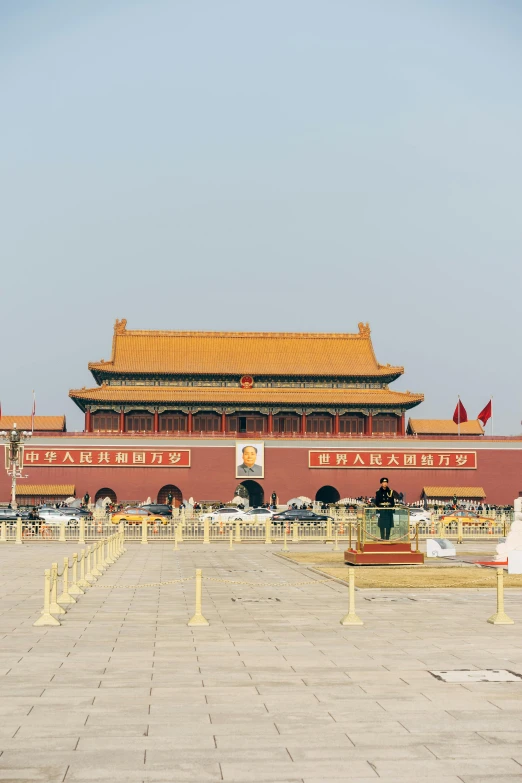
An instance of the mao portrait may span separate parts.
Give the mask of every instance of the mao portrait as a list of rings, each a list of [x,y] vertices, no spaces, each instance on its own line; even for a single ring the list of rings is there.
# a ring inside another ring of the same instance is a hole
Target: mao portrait
[[[236,478],[264,478],[264,442],[244,443],[236,443]]]

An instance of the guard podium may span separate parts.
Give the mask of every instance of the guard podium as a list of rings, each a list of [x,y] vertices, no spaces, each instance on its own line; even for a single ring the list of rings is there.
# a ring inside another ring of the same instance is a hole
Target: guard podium
[[[415,539],[411,540],[409,514],[409,509],[401,506],[386,510],[371,506],[360,506],[357,512],[356,529],[350,528],[350,534],[349,545],[344,554],[345,564],[354,565],[424,564],[424,556],[418,549],[418,527],[415,527]],[[384,518],[379,515],[383,510],[388,516],[388,520],[393,519],[389,541],[381,538],[382,529],[378,525]]]

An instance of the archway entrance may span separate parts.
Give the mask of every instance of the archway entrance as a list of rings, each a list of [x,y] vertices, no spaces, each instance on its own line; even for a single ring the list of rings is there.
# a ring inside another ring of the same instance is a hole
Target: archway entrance
[[[318,490],[314,499],[319,502],[329,504],[338,502],[340,499],[340,495],[336,488],[328,485],[325,485]]]
[[[94,500],[95,504],[99,500],[103,500],[108,497],[113,503],[117,503],[117,496],[115,492],[110,488],[101,488],[96,492]]]
[[[251,480],[246,480],[237,486],[235,494],[246,499],[251,507],[258,507],[262,505],[264,501],[264,491],[262,486],[258,482]]]
[[[172,507],[179,507],[183,499],[182,492],[177,486],[173,485],[164,485],[159,491],[157,497],[157,503],[162,504],[166,504],[168,499],[169,493],[172,495]]]

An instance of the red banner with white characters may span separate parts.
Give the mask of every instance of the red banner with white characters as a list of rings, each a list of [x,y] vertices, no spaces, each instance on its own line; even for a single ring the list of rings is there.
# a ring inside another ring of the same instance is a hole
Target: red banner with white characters
[[[309,450],[309,468],[371,468],[432,469],[457,469],[477,469],[477,452],[447,451],[407,451],[367,451],[345,450],[326,450]]]
[[[72,448],[30,448],[26,447],[24,456],[25,468],[51,465],[63,467],[71,466],[82,467],[190,467],[190,449],[171,449],[159,448],[155,449],[123,448],[82,449]]]

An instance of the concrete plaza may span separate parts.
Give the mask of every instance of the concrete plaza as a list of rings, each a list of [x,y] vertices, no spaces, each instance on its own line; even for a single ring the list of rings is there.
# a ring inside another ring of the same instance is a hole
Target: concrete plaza
[[[0,781],[35,781],[80,783],[88,781],[258,783],[361,781],[467,783],[522,781],[522,682],[447,684],[428,673],[432,669],[505,669],[522,673],[522,609],[520,589],[506,592],[506,610],[518,624],[511,626],[489,626],[485,620],[496,610],[493,590],[357,591],[357,612],[366,625],[346,628],[338,623],[347,610],[347,587],[275,556],[281,546],[242,545],[230,552],[226,545],[182,545],[178,553],[169,545],[127,545],[127,552],[71,607],[58,628],[33,628],[42,605],[43,569],[74,551],[70,544],[28,544],[0,547],[0,754]],[[194,581],[145,588],[101,589],[104,584],[134,585],[193,576],[196,566],[213,579],[257,583],[253,585],[208,580],[203,583],[203,610],[210,627],[187,627],[194,610]],[[281,583],[316,581],[312,584],[285,586]]]

